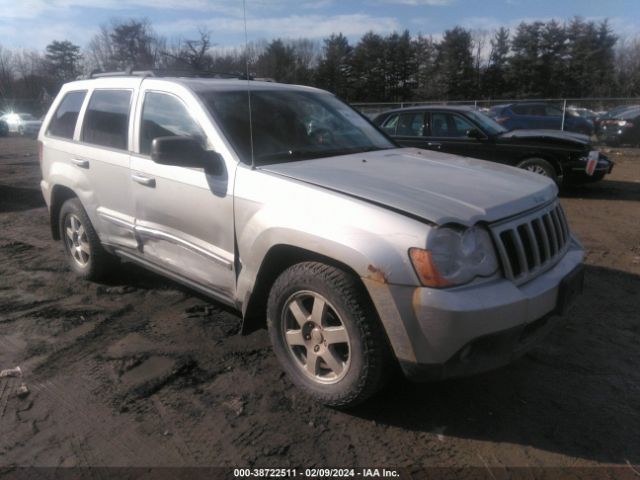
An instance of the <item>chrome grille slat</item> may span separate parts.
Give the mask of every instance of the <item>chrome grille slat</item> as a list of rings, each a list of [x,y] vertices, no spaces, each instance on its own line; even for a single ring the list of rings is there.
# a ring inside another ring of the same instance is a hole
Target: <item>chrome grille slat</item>
[[[532,250],[534,261],[534,267],[536,268],[540,267],[541,263],[540,252],[539,247],[538,249],[536,238],[531,223],[527,222],[524,227],[526,231],[530,244],[534,247]]]
[[[540,229],[543,242],[543,247],[545,255],[544,262],[548,261],[551,256],[551,249],[550,245],[549,238],[546,227],[542,218],[536,218],[535,221]]]
[[[525,275],[528,273],[529,269],[523,244],[520,237],[519,233],[517,229],[511,230],[511,234],[514,242],[516,246],[516,252],[517,256],[520,266],[520,275]]]
[[[564,245],[565,241],[564,232],[560,225],[559,219],[558,218],[556,209],[553,209],[550,214],[558,236],[559,244],[559,250],[561,250]]]
[[[558,253],[559,247],[558,240],[553,223],[548,212],[543,217],[543,221],[550,235],[551,239],[550,243],[551,247],[551,255],[554,256]]]
[[[494,224],[490,227],[502,265],[505,277],[517,284],[522,284],[554,265],[564,254],[569,247],[570,241],[570,233],[564,212],[557,201],[529,214]]]

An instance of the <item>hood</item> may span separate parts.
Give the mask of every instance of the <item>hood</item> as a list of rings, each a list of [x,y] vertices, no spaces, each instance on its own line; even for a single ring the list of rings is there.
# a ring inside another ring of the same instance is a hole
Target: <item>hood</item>
[[[554,182],[540,175],[518,169],[480,160],[411,148],[405,148],[277,164],[260,167],[261,170],[284,176],[345,194],[405,213],[410,216],[438,224],[457,223],[470,226],[481,220],[491,222],[517,214],[549,202],[557,196],[557,188]]]
[[[505,139],[542,140],[546,143],[557,145],[573,146],[581,148],[584,148],[591,144],[588,136],[583,134],[557,130],[531,129],[523,129],[521,130],[514,130],[501,134],[498,138]]]

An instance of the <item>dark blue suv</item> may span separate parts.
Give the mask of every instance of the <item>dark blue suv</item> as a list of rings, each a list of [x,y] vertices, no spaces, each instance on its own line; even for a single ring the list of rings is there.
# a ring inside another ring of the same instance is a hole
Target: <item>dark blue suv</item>
[[[549,129],[560,130],[562,127],[562,110],[553,105],[545,103],[531,103],[518,103],[498,105],[491,108],[489,114],[497,122],[509,130],[526,129]],[[579,116],[567,110],[565,118],[564,130],[588,135],[592,135],[594,131],[594,127],[593,122],[585,118]]]

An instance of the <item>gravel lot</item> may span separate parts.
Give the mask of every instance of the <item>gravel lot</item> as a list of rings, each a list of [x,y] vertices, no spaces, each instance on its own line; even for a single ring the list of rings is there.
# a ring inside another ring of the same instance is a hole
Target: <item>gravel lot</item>
[[[17,465],[60,466],[183,466],[187,465],[264,466],[545,466],[638,465],[640,459],[640,152],[620,149],[608,153],[618,163],[606,182],[563,192],[562,202],[572,227],[587,249],[586,291],[568,317],[540,346],[510,367],[472,378],[418,385],[399,380],[379,396],[352,412],[335,411],[312,403],[287,381],[275,360],[265,330],[239,336],[240,318],[233,312],[167,280],[126,264],[107,285],[78,281],[67,268],[60,243],[51,241],[47,213],[39,188],[40,174],[35,141],[21,138],[0,138],[0,369],[21,366],[23,378],[0,378],[0,469]],[[23,381],[31,393],[21,398],[15,393]]]

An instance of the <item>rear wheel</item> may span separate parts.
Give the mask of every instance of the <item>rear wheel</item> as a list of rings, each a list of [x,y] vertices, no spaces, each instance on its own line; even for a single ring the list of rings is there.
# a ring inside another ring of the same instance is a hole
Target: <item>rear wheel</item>
[[[294,383],[312,397],[329,406],[348,407],[361,403],[381,388],[386,380],[390,356],[385,335],[375,312],[358,281],[351,275],[337,268],[316,262],[305,262],[294,265],[281,274],[274,284],[269,295],[267,318],[270,336],[276,356]]]
[[[61,208],[59,218],[59,228],[60,236],[63,242],[69,265],[73,271],[82,277],[89,280],[97,280],[104,277],[118,262],[117,258],[105,251],[79,199],[73,198],[66,201]]]
[[[519,163],[519,164],[516,166],[525,170],[545,176],[551,179],[557,183],[558,179],[556,172],[554,168],[547,160],[540,158],[529,158]]]

